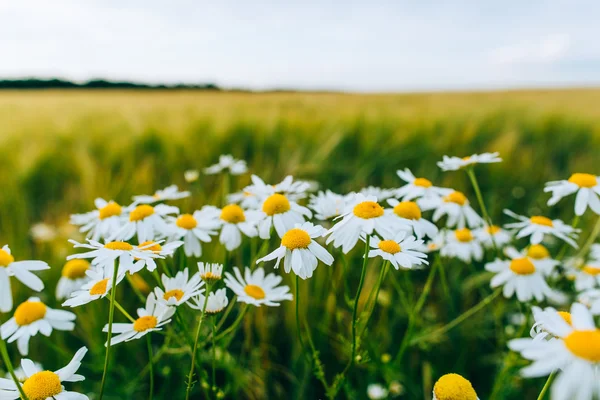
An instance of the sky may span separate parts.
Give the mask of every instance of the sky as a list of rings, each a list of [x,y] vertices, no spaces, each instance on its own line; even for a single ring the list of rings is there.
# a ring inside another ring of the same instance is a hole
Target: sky
[[[95,78],[163,83],[214,83],[225,88],[333,90],[372,92],[491,89],[497,88],[587,86],[600,85],[600,2],[587,0],[417,1],[289,0],[285,1],[117,0],[0,0],[0,78],[35,77],[61,77],[80,81]]]

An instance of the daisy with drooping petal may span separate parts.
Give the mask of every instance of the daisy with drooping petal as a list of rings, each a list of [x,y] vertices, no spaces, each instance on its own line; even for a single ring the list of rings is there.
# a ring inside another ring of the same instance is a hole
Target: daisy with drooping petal
[[[433,200],[438,199],[451,193],[454,190],[445,188],[435,187],[430,180],[421,177],[417,178],[407,167],[403,171],[398,169],[397,174],[400,179],[406,182],[407,184],[396,190],[395,195],[404,201],[408,201],[415,200],[419,203],[423,199],[428,200],[426,199]]]
[[[264,269],[260,267],[253,271],[248,268],[245,268],[243,277],[238,267],[233,268],[235,276],[229,273],[225,273],[225,279],[224,281],[228,288],[232,290],[238,298],[238,302],[241,302],[259,307],[263,304],[269,306],[279,306],[280,301],[289,300],[293,300],[293,297],[288,286],[277,286],[282,282],[282,277],[272,273],[265,275]]]
[[[311,218],[313,213],[307,208],[299,205],[294,201],[290,199],[283,194],[275,193],[266,198],[262,203],[261,208],[263,215],[263,219],[258,222],[259,235],[261,239],[269,239],[272,227],[274,227],[279,237],[283,237],[283,235],[297,224],[302,224],[306,218]]]
[[[107,201],[101,198],[97,198],[94,202],[97,209],[83,214],[77,214],[71,215],[70,221],[72,225],[80,226],[80,232],[87,234],[88,238],[95,240],[106,239],[119,230],[122,226],[126,219],[123,208],[117,203],[113,201]]]
[[[28,359],[21,360],[21,365],[24,375],[22,389],[29,400],[89,400],[88,396],[74,392],[66,391],[63,385],[64,382],[79,382],[86,379],[81,375],[76,373],[81,366],[81,362],[88,350],[84,347],[78,350],[68,365],[61,369],[54,372],[43,370],[40,365]],[[8,379],[0,378],[0,399],[7,400],[16,400],[21,398],[18,388],[12,379]]]
[[[213,175],[225,171],[233,175],[241,175],[247,172],[247,166],[246,161],[242,160],[236,160],[232,155],[226,154],[228,155],[221,155],[217,164],[212,165],[209,167],[204,169],[204,173],[208,175]]]
[[[557,313],[548,314],[543,327],[556,338],[552,340],[537,340],[525,338],[515,339],[509,342],[509,348],[519,352],[523,358],[534,362],[520,371],[523,377],[540,377],[549,375],[555,371],[559,372],[551,387],[551,400],[593,399],[600,395],[600,388],[598,384],[600,360],[600,330],[596,327],[593,317],[588,309],[583,304],[573,303],[570,312],[571,320],[570,324]]]
[[[454,191],[439,199],[436,204],[431,203],[427,204],[423,203],[424,210],[434,205],[435,210],[432,218],[435,223],[444,216],[447,215],[448,219],[447,218],[446,226],[450,228],[455,227],[461,229],[466,227],[471,228],[475,228],[481,226],[483,223],[483,219],[474,211],[465,195],[462,192]]]
[[[205,312],[208,314],[216,314],[222,311],[229,304],[229,300],[227,297],[226,289],[223,288],[210,293],[207,300]],[[192,298],[189,304],[192,308],[202,311],[204,308],[204,304],[206,300],[205,295],[199,295],[199,296]]]
[[[569,312],[562,311],[558,311],[552,307],[548,307],[544,309],[536,306],[532,306],[532,311],[535,322],[530,331],[530,336],[535,340],[550,340],[554,338],[552,334],[546,329],[546,321],[553,318],[557,314],[565,320],[570,326],[573,321]],[[519,341],[513,341],[513,345]]]
[[[203,293],[204,280],[202,281],[199,273],[194,274],[190,279],[189,274],[189,270],[187,268],[182,271],[178,272],[172,279],[163,274],[161,278],[163,284],[164,290],[157,286],[154,291],[158,301],[164,303],[169,306],[179,306],[187,302],[190,298]]]
[[[335,193],[329,190],[325,191],[326,192],[321,191],[316,195],[311,195],[308,207],[314,211],[314,215],[316,219],[323,221],[329,220],[342,215],[346,207],[346,197]]]
[[[481,163],[497,163],[503,161],[499,156],[499,152],[490,153],[474,154],[470,156],[464,157],[460,157],[452,156],[454,157],[444,156],[442,161],[436,164],[444,171],[453,171],[457,170],[473,165]]]
[[[199,274],[202,280],[207,283],[211,284],[222,279],[223,264],[198,262],[198,266]]]
[[[168,236],[171,232],[168,225],[165,220],[169,214],[178,214],[180,210],[176,207],[170,206],[163,204],[159,204],[154,207],[148,204],[135,205],[135,204],[126,210],[128,218],[120,229],[113,233],[109,239],[110,241],[119,240],[129,240],[137,235],[137,240],[140,243]]]
[[[457,374],[452,373],[441,376],[435,384],[433,390],[433,400],[479,400],[475,391],[471,383],[467,379]]]
[[[200,210],[196,211],[192,214],[183,214],[176,217],[167,217],[168,230],[170,231],[169,237],[173,240],[182,240],[184,244],[184,251],[187,257],[195,256],[199,258],[202,254],[201,242],[208,243],[212,241],[211,236],[215,236],[220,225],[218,219],[218,208],[211,206],[205,206]]]
[[[591,174],[583,173],[575,173],[567,180],[547,182],[544,192],[551,192],[552,195],[547,204],[550,206],[557,204],[561,199],[574,193],[577,193],[574,208],[575,214],[579,216],[583,215],[588,207],[596,214],[600,214],[600,185],[599,181],[600,177]]]
[[[101,264],[91,269],[87,270],[86,273],[88,280],[80,289],[73,292],[70,297],[62,305],[65,307],[77,307],[92,302],[92,301],[106,297],[112,288],[114,268],[112,265]],[[125,270],[119,267],[116,281],[117,285],[121,282],[125,275]]]
[[[179,191],[178,186],[176,185],[171,185],[162,190],[158,190],[152,195],[142,195],[134,196],[133,199],[135,204],[152,204],[158,202],[170,200],[177,200],[189,197],[190,195],[190,191]]]
[[[113,267],[114,263],[118,261],[120,271],[130,271],[135,269],[134,261],[142,260],[147,261],[156,258],[164,258],[164,256],[156,253],[149,249],[152,245],[146,245],[148,249],[142,248],[139,246],[134,246],[126,242],[117,241],[109,242],[104,245],[98,242],[87,239],[88,243],[80,243],[73,240],[68,241],[73,244],[75,248],[83,248],[92,249],[89,252],[74,254],[67,257],[67,260],[92,258],[91,264]]]
[[[422,213],[418,203],[411,201],[404,201],[400,202],[395,199],[389,199],[388,204],[394,208],[385,211],[397,219],[399,229],[407,230],[410,234],[414,232],[415,236],[419,239],[426,237],[433,238],[438,234],[438,229],[436,225],[422,217]],[[408,230],[404,228],[408,226]]]
[[[504,226],[509,229],[514,229],[518,231],[516,238],[518,239],[530,236],[530,240],[531,244],[540,244],[543,240],[545,235],[552,235],[564,241],[576,249],[578,247],[575,241],[577,239],[579,230],[565,224],[559,219],[552,220],[543,216],[533,216],[530,218],[517,214],[505,208],[504,213],[509,216],[519,220],[519,222],[507,224]]]
[[[219,211],[219,220],[222,227],[219,239],[220,243],[223,244],[228,251],[232,251],[240,246],[242,242],[242,233],[248,237],[256,237],[258,234],[257,226],[259,221],[263,219],[263,215],[261,211],[249,210],[244,211],[238,204],[229,204]]]
[[[483,259],[484,252],[481,243],[473,236],[472,231],[466,228],[450,231],[446,231],[444,235],[443,246],[441,247],[440,254],[447,257],[455,257],[465,262],[469,263],[473,260],[480,261]]]
[[[175,251],[185,243],[181,241],[172,241],[162,245],[163,241],[156,242],[152,241],[148,241],[138,245],[137,248],[141,251],[150,252],[162,259],[173,256]],[[136,259],[133,267],[128,272],[131,274],[135,274],[145,268],[152,273],[157,267],[155,260],[150,257],[148,258],[144,258]]]
[[[284,259],[284,270],[288,274],[292,269],[296,275],[303,279],[307,279],[311,277],[318,264],[318,259],[327,265],[331,265],[334,260],[333,256],[324,248],[313,239],[324,236],[325,230],[322,226],[314,225],[308,222],[296,226],[285,233],[282,238],[280,247],[271,253],[256,261],[258,263],[275,259],[277,260],[274,268],[278,268],[282,259]]]
[[[80,259],[74,259],[66,262],[62,270],[61,278],[58,281],[56,289],[56,296],[57,300],[67,299],[73,292],[80,289],[89,279],[89,278],[86,274],[90,267],[90,263],[86,260]]]
[[[110,345],[113,346],[119,343],[138,339],[143,337],[150,332],[161,330],[163,326],[169,323],[177,308],[168,306],[162,303],[157,301],[154,293],[150,293],[147,298],[145,308],[141,308],[137,310],[138,318],[132,323],[112,323],[112,332],[118,335],[111,337]],[[103,328],[103,332],[108,332],[108,324]]]
[[[490,225],[485,224],[480,228],[473,230],[473,235],[483,244],[485,248],[490,249],[494,247],[494,245],[499,248],[502,248],[509,243],[513,239],[509,232],[496,225]]]
[[[41,302],[39,298],[33,297],[20,304],[16,309],[13,317],[3,324],[0,329],[2,339],[6,340],[10,343],[17,341],[17,346],[21,355],[27,355],[29,350],[29,339],[39,333],[49,337],[53,329],[64,331],[72,331],[75,326],[74,322],[76,315],[68,311],[51,309]]]
[[[26,286],[35,291],[39,292],[44,289],[44,282],[30,271],[38,271],[50,269],[50,266],[46,262],[29,260],[25,261],[15,261],[15,260],[8,245],[4,245],[0,250],[0,312],[8,312],[12,309],[13,303],[10,277],[14,277]]]
[[[327,233],[329,236],[326,243],[328,244],[332,242],[335,248],[342,247],[342,251],[346,254],[355,246],[362,234],[371,235],[375,232],[384,237],[392,237],[395,233],[393,227],[393,218],[388,214],[386,215],[384,210],[377,202],[377,198],[372,196],[366,197],[360,194],[356,194],[353,201],[340,217],[341,221],[337,222]]]
[[[409,269],[424,264],[428,264],[427,255],[419,250],[424,243],[422,240],[418,240],[402,231],[394,236],[394,239],[384,240],[379,239],[377,236],[373,236],[370,241],[370,245],[371,249],[368,254],[368,258],[381,257],[385,260],[389,261],[397,271],[401,267],[405,269]]]

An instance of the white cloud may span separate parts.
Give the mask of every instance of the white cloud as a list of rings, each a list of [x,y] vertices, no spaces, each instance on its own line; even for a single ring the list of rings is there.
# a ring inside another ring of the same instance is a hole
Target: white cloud
[[[569,35],[562,34],[550,35],[534,41],[526,41],[506,46],[499,47],[492,50],[488,53],[488,59],[492,64],[501,65],[510,65],[540,63],[551,63],[559,60],[567,56],[571,41]]]

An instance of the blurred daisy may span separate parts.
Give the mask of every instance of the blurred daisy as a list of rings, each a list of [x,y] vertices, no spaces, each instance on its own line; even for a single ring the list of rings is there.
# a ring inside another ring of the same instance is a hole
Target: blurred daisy
[[[210,293],[206,305],[206,310],[205,310],[207,314],[216,314],[220,312],[227,307],[229,301],[227,297],[226,290],[227,289],[223,288]],[[201,311],[204,309],[205,297],[204,295],[199,295],[199,296],[192,298],[189,305],[193,308]]]
[[[191,183],[197,181],[199,177],[199,171],[194,169],[190,169],[192,170],[186,170],[184,173],[184,178],[186,182]]]
[[[175,251],[184,244],[182,241],[174,241],[161,245],[162,241],[157,242],[151,241],[146,241],[148,242],[141,243],[137,246],[139,250],[152,252],[153,254],[158,256],[162,259],[173,256]],[[135,274],[145,268],[152,273],[157,267],[156,263],[153,258],[142,258],[136,260],[133,267],[128,272],[131,274]]]
[[[67,260],[92,258],[91,265],[100,265],[109,267],[113,267],[115,262],[119,262],[119,269],[122,271],[130,271],[135,269],[134,261],[138,261],[143,260],[147,262],[152,259],[157,258],[164,258],[164,256],[156,253],[150,249],[151,245],[145,245],[146,249],[139,246],[134,246],[126,242],[117,241],[109,242],[104,245],[98,242],[87,239],[88,243],[80,243],[73,240],[68,241],[73,244],[75,248],[84,248],[91,249],[91,251],[71,255],[67,257]]]
[[[560,371],[551,388],[551,396],[553,400],[592,399],[600,395],[598,368],[600,360],[600,331],[596,326],[589,310],[582,304],[574,303],[571,308],[571,325],[557,313],[545,320],[544,328],[557,339],[552,340],[515,339],[509,343],[509,347],[520,352],[522,357],[534,362],[520,371],[523,377],[539,377],[546,376],[555,371]]]
[[[88,237],[94,240],[106,239],[119,230],[126,219],[123,208],[117,203],[113,201],[107,201],[101,198],[97,198],[94,202],[97,209],[83,214],[75,214],[70,216],[70,221],[72,225],[80,226],[80,232],[86,233]]]
[[[196,211],[192,214],[183,214],[176,217],[167,216],[167,228],[169,232],[169,237],[173,240],[182,240],[184,244],[184,251],[187,257],[195,256],[199,258],[202,254],[202,249],[201,242],[208,243],[212,241],[211,235],[215,236],[220,225],[218,218],[218,208],[211,206],[205,206],[201,210]]]
[[[596,289],[590,289],[583,292],[578,295],[578,301],[588,307],[593,315],[600,315],[600,289],[594,288]]]
[[[341,221],[337,222],[327,233],[329,236],[326,243],[328,244],[332,242],[336,248],[342,247],[342,251],[346,254],[355,246],[362,234],[371,235],[375,232],[384,237],[390,237],[394,235],[393,228],[393,218],[388,214],[386,215],[383,208],[377,203],[377,198],[372,196],[366,197],[360,194],[356,194],[353,201],[340,217]]]
[[[389,199],[388,204],[394,208],[390,210],[386,210],[398,223],[397,225],[402,229],[406,230],[410,233],[414,233],[416,237],[420,239],[426,237],[433,238],[437,235],[438,229],[436,225],[424,218],[422,218],[422,213],[420,208],[416,202],[410,201],[404,201],[400,202],[395,199]]]
[[[442,161],[436,164],[444,171],[453,171],[461,169],[471,165],[482,163],[497,163],[502,161],[497,151],[493,153],[474,154],[470,156],[459,158],[461,157],[454,157],[444,156]]]
[[[71,297],[62,304],[65,307],[77,307],[92,302],[92,301],[106,297],[112,288],[112,284],[114,269],[112,265],[101,264],[92,269],[87,270],[86,273],[88,280],[79,290],[74,291],[71,295]],[[125,270],[120,268],[118,269],[117,276],[117,285],[121,282],[125,275]]]
[[[416,200],[419,202],[422,199],[438,199],[451,193],[452,189],[441,188],[434,186],[430,180],[421,177],[417,178],[412,173],[407,167],[404,171],[400,170],[396,172],[400,179],[406,182],[407,184],[396,190],[395,196],[405,201]]]
[[[313,239],[324,236],[325,229],[318,225],[314,225],[308,221],[291,229],[284,234],[282,238],[280,247],[271,253],[257,261],[259,263],[276,259],[275,268],[278,268],[281,261],[283,258],[285,272],[288,273],[292,270],[302,279],[306,279],[311,277],[318,264],[318,259],[327,265],[331,265],[334,260],[332,255],[324,248]]]
[[[179,191],[178,186],[176,185],[171,185],[162,190],[158,190],[152,195],[139,195],[133,197],[134,204],[153,204],[153,203],[171,200],[176,200],[186,198],[190,196],[190,192],[186,191]]]
[[[211,175],[221,173],[222,171],[226,171],[232,175],[241,175],[247,172],[247,166],[246,161],[242,160],[237,160],[231,155],[220,155],[218,163],[204,169],[204,174]]]
[[[574,279],[575,283],[575,288],[577,292],[597,287],[600,282],[600,262],[591,262],[586,264],[580,268],[569,268],[567,271],[567,275]]]
[[[600,214],[600,199],[598,196],[600,193],[600,185],[598,181],[599,177],[591,174],[583,173],[575,173],[567,180],[547,182],[544,192],[551,192],[552,196],[548,201],[548,205],[552,206],[556,204],[564,197],[577,193],[574,206],[575,214],[579,216],[583,215],[588,207],[592,209],[596,214]]]
[[[53,329],[64,331],[72,331],[75,326],[74,322],[76,315],[68,311],[51,309],[41,302],[39,298],[32,297],[20,304],[15,310],[13,317],[3,324],[0,329],[2,339],[6,340],[10,343],[17,341],[17,346],[21,355],[27,355],[29,348],[29,341],[31,337],[36,336],[39,332],[45,336],[49,337]]]
[[[288,176],[281,182],[277,184],[266,184],[261,178],[256,175],[252,175],[251,178],[252,184],[244,188],[244,193],[255,196],[261,201],[274,194],[280,194],[292,201],[297,201],[306,197],[307,193],[311,188],[311,184],[309,182],[298,180],[294,180],[292,176]]]
[[[293,300],[293,297],[288,286],[277,286],[282,282],[282,277],[271,273],[265,276],[265,270],[260,267],[253,271],[248,268],[244,268],[244,277],[238,268],[234,266],[233,271],[235,276],[229,273],[225,273],[225,279],[224,281],[228,288],[232,290],[238,298],[238,302],[241,302],[259,307],[263,304],[269,306],[279,306],[280,301],[289,300]]]
[[[223,264],[198,262],[198,266],[199,274],[202,280],[208,283],[213,283],[217,281],[222,279]]]
[[[252,209],[254,210],[260,208],[261,203],[261,199],[255,194],[244,190],[244,191],[235,192],[227,195],[227,202],[230,204],[238,204],[244,209]]]
[[[591,246],[589,258],[590,257],[593,260],[600,260],[600,244],[594,244]]]
[[[66,262],[63,267],[61,277],[57,283],[56,292],[56,297],[58,301],[69,297],[75,291],[80,289],[89,279],[89,278],[86,274],[90,267],[90,263],[86,260],[78,259],[74,259]]]
[[[452,373],[441,376],[435,384],[433,390],[433,400],[479,400],[475,391],[471,383],[467,379],[457,374]]]
[[[222,226],[219,240],[225,247],[228,251],[232,251],[240,246],[242,242],[242,233],[248,237],[255,237],[258,235],[257,224],[263,218],[263,214],[259,211],[250,210],[244,211],[238,204],[229,204],[219,211],[219,221]]]
[[[495,244],[498,248],[502,248],[510,242],[512,238],[509,232],[496,225],[490,225],[485,224],[485,226],[474,230],[473,234],[477,239],[478,241],[482,243],[485,248],[489,249],[494,247]]]
[[[456,226],[459,230],[466,227],[473,228],[480,227],[483,223],[483,219],[474,211],[465,195],[462,192],[454,191],[444,197],[438,200],[432,219],[435,223],[444,216],[447,215],[448,219],[447,218],[446,226],[451,228]]]
[[[443,245],[440,251],[440,255],[447,257],[455,257],[465,262],[469,263],[473,260],[482,261],[484,252],[481,243],[473,236],[472,231],[466,228],[445,232],[443,241]]]
[[[129,240],[137,234],[137,239],[139,243],[144,242],[158,238],[167,236],[171,233],[165,219],[170,214],[178,214],[180,210],[176,207],[160,204],[154,207],[147,204],[142,204],[128,209],[128,217],[123,226],[110,236],[109,240]]]
[[[77,351],[73,358],[68,365],[57,371],[53,372],[42,369],[40,365],[28,359],[21,359],[21,367],[24,374],[22,389],[29,400],[45,400],[49,399],[62,400],[85,400],[90,399],[86,395],[74,392],[66,391],[63,385],[64,382],[79,382],[86,379],[81,375],[76,373],[81,366],[81,362],[88,350],[85,346]],[[21,398],[19,391],[15,383],[10,379],[6,379],[0,378],[0,398],[4,400],[16,400]]]
[[[560,265],[560,261],[551,258],[546,248],[542,245],[530,245],[529,247],[520,252],[513,247],[509,247],[504,250],[505,255],[512,259],[527,258],[534,266],[538,270],[546,277],[550,276],[558,265]]]
[[[297,224],[302,224],[306,218],[311,218],[313,213],[307,208],[299,205],[294,201],[282,194],[276,193],[266,198],[262,203],[261,208],[263,215],[263,219],[258,223],[259,234],[262,239],[269,239],[272,227],[274,227],[279,237],[282,237],[285,233],[291,229]]]
[[[57,236],[57,230],[54,226],[44,223],[37,223],[32,226],[30,230],[30,234],[34,241],[42,243],[47,242],[54,240]]]
[[[380,202],[394,196],[394,190],[390,189],[385,189],[378,187],[370,186],[360,190],[359,193],[366,197],[372,196],[377,198]]]
[[[172,279],[163,274],[161,278],[163,284],[164,290],[157,286],[154,291],[158,301],[164,303],[169,306],[178,306],[187,302],[192,297],[203,293],[204,280],[202,281],[199,273],[194,274],[190,279],[189,276],[189,271],[187,267],[184,271],[179,271]]]
[[[311,196],[308,207],[314,211],[316,219],[323,221],[332,219],[341,215],[344,211],[346,207],[346,197],[327,190],[326,192],[321,191],[316,195]]]
[[[419,250],[423,244],[423,240],[415,240],[415,238],[406,234],[406,232],[400,232],[391,240],[380,240],[377,236],[373,236],[370,241],[370,245],[371,249],[367,256],[371,258],[380,256],[385,260],[389,261],[397,271],[401,267],[407,269],[424,264],[428,264],[427,255]]]
[[[26,286],[35,291],[39,292],[44,289],[44,282],[30,271],[38,271],[50,269],[49,265],[45,262],[28,260],[29,261],[15,261],[15,260],[8,245],[4,245],[0,250],[0,312],[9,312],[12,308],[13,304],[10,277],[14,277]]]
[[[367,395],[370,400],[380,400],[384,399],[388,397],[388,390],[380,384],[369,384],[367,388]]]
[[[545,235],[549,235],[554,236],[564,241],[576,249],[578,247],[575,241],[577,239],[579,230],[565,224],[559,219],[552,220],[543,216],[533,216],[529,218],[515,213],[505,208],[504,213],[509,216],[518,220],[519,222],[507,224],[504,226],[509,229],[514,229],[518,231],[516,238],[518,239],[530,236],[530,242],[533,244],[540,244],[543,240]]]
[[[138,339],[144,337],[145,335],[154,331],[162,330],[163,326],[169,323],[176,309],[175,307],[171,307],[157,301],[154,293],[150,293],[147,298],[145,308],[141,308],[137,310],[138,318],[132,323],[113,323],[112,328],[112,332],[118,335],[112,337],[110,343],[113,346],[119,343]],[[103,332],[108,332],[108,324],[103,328]]]

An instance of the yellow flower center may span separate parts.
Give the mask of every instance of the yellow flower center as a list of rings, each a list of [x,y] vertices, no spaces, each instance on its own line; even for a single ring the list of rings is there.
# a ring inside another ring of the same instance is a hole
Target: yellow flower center
[[[298,249],[304,249],[308,247],[311,243],[311,239],[307,232],[301,229],[297,228],[293,228],[284,234],[281,243],[283,246],[291,250]]]
[[[265,299],[266,295],[263,289],[257,285],[253,285],[249,284],[244,287],[244,292],[249,296],[257,300]]]
[[[461,192],[455,191],[451,193],[444,197],[444,201],[454,203],[462,206],[466,204],[467,200],[466,196]]]
[[[419,207],[415,202],[409,201],[404,201],[397,204],[394,208],[394,213],[399,217],[411,220],[418,220],[422,217],[421,211]]]
[[[220,218],[225,221],[229,223],[235,224],[247,221],[246,220],[245,215],[243,209],[239,205],[235,204],[231,204],[226,206],[222,209]]]
[[[467,228],[462,228],[464,229],[459,229],[454,232],[456,239],[461,242],[465,243],[470,242],[473,240],[473,236],[471,231]]]
[[[178,217],[176,221],[176,225],[181,228],[188,230],[191,230],[197,227],[197,222],[193,215],[189,214],[182,214],[182,215]]]
[[[534,224],[546,226],[553,227],[553,223],[552,220],[546,217],[542,216],[532,216],[530,219],[530,221]]]
[[[91,296],[92,295],[102,295],[106,293],[109,279],[107,277],[106,279],[99,281],[93,285],[89,292]]]
[[[392,240],[381,240],[378,245],[379,249],[387,253],[394,254],[395,254],[401,251],[401,249],[400,245],[396,242]]]
[[[572,318],[570,313],[568,312],[562,311],[558,311],[558,313],[563,319],[566,322],[570,325],[572,325]]]
[[[62,276],[72,280],[79,279],[85,277],[86,273],[90,266],[90,264],[88,261],[80,259],[74,259],[66,262],[62,270]]]
[[[184,295],[184,292],[178,289],[175,289],[168,291],[164,294],[163,298],[168,301],[169,299],[173,297],[178,301],[180,301]]]
[[[521,275],[529,275],[535,273],[535,267],[533,263],[526,257],[524,258],[513,259],[510,264],[510,269],[515,273]]]
[[[43,371],[34,374],[24,382],[22,388],[29,400],[44,400],[48,398],[53,398],[63,391],[60,379],[57,374],[49,371]]]
[[[567,180],[571,183],[574,183],[580,187],[587,188],[595,187],[597,184],[597,177],[591,174],[583,173],[575,173]]]
[[[113,216],[117,216],[121,215],[122,211],[122,207],[118,204],[114,202],[109,202],[107,205],[100,209],[99,210],[99,218],[102,220]]]
[[[15,322],[20,326],[28,325],[38,320],[43,319],[46,314],[47,307],[43,303],[35,301],[26,301],[17,307],[14,314]]]
[[[448,374],[441,377],[434,386],[433,392],[437,400],[477,400],[477,395],[471,383],[460,375],[456,374]]]
[[[0,267],[6,267],[12,263],[13,261],[14,263],[14,257],[6,251],[1,249],[0,250]]]
[[[105,244],[104,247],[111,250],[116,250],[129,251],[133,249],[132,245],[126,242],[118,241],[113,241],[115,242],[110,242]]]
[[[578,331],[576,330],[563,339],[567,348],[576,356],[592,362],[600,362],[600,330],[588,330]]]
[[[138,248],[142,249],[145,251],[150,251],[154,252],[159,253],[162,251],[162,247],[160,244],[153,241],[147,241],[140,244],[139,244]]]
[[[364,219],[368,219],[380,217],[384,214],[384,210],[377,202],[371,201],[367,201],[359,203],[355,206],[353,210],[353,214],[358,217]]]
[[[501,229],[500,227],[495,225],[490,225],[492,226],[488,226],[485,228],[487,233],[491,234],[489,235],[494,235],[498,233]]]
[[[428,188],[432,186],[432,182],[425,178],[416,178],[413,182],[414,185],[416,186]]]
[[[157,326],[158,322],[157,318],[154,316],[146,316],[138,318],[133,325],[133,329],[137,332],[143,332],[147,330],[155,328]]]
[[[582,267],[582,270],[586,273],[590,275],[596,276],[596,275],[600,274],[600,267],[593,266],[589,265]]]
[[[202,281],[203,280],[207,282],[216,281],[217,281],[221,279],[221,275],[217,273],[215,273],[211,271],[206,271],[205,273],[201,274]]]
[[[145,205],[140,205],[136,207],[133,211],[131,211],[129,218],[131,222],[140,221],[154,214],[154,209],[152,206],[144,204]]]
[[[265,200],[262,209],[268,216],[272,216],[276,214],[280,214],[289,211],[291,207],[288,199],[284,195],[280,194],[273,194]]]
[[[540,259],[544,259],[549,257],[550,256],[549,252],[546,247],[540,244],[534,244],[529,247],[527,251],[527,256],[531,258],[539,260]]]

